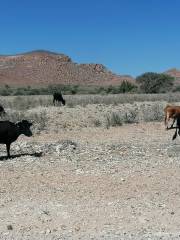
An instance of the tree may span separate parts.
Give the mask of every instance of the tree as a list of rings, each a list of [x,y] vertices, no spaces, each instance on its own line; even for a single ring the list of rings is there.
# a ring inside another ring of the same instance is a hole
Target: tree
[[[119,92],[122,93],[131,92],[137,88],[138,87],[134,84],[130,82],[124,80],[121,84],[119,88]]]
[[[136,80],[139,85],[141,91],[147,93],[163,93],[168,91],[172,89],[174,80],[174,78],[166,74],[160,74],[152,72],[147,72],[137,77]]]

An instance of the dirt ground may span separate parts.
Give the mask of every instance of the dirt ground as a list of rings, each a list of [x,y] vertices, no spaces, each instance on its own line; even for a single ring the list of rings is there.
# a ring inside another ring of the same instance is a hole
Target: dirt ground
[[[180,239],[180,136],[175,141],[171,141],[174,130],[165,131],[163,123],[150,123],[130,124],[107,129],[99,128],[85,128],[68,131],[60,131],[56,134],[43,134],[29,138],[22,136],[12,145],[11,152],[13,156],[10,160],[3,159],[6,154],[5,146],[1,145],[0,162],[0,239],[12,239],[16,240],[39,239],[124,239]]]

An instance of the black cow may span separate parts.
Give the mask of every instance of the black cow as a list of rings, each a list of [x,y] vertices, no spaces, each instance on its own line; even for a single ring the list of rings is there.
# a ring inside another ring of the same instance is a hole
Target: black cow
[[[2,116],[6,114],[6,113],[2,105],[0,105],[0,116]]]
[[[64,106],[66,102],[65,101],[63,97],[62,96],[61,92],[55,92],[53,95],[53,101],[54,107],[56,102],[61,102]]]
[[[33,124],[26,120],[22,120],[22,121],[15,123],[13,123],[9,121],[0,121],[0,144],[6,144],[7,152],[7,156],[9,159],[10,155],[10,147],[11,143],[15,141],[19,136],[19,135],[24,134],[24,135],[29,137],[32,136],[32,132],[31,132],[30,128],[32,125]]]

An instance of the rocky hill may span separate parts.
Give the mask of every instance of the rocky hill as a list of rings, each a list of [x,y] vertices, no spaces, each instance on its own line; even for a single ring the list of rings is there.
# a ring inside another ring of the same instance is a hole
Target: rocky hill
[[[63,54],[59,54],[47,51],[39,50],[22,54],[14,55],[0,55],[0,84],[2,85],[7,84],[11,86],[24,86],[29,85],[34,86],[38,86],[53,84],[68,84],[91,85],[116,85],[120,84],[124,80],[134,82],[134,79],[128,75],[124,76],[120,75],[117,75],[106,69],[106,67],[101,64],[78,64],[72,61],[71,58]]]

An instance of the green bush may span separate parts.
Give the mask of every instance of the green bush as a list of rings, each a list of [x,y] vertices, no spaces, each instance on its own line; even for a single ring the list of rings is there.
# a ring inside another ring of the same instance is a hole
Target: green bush
[[[130,92],[137,90],[137,86],[136,85],[131,83],[127,81],[123,81],[121,85],[119,87],[119,91],[117,92],[121,93],[125,93]]]
[[[174,81],[174,78],[168,75],[164,74],[160,74],[152,72],[147,72],[137,77],[136,80],[139,85],[140,89],[143,93],[164,93],[172,89]]]
[[[104,88],[104,90],[105,90],[107,94],[117,94],[122,93],[135,92],[137,90],[137,86],[134,84],[127,81],[123,81],[121,84],[121,85],[114,86],[110,85],[110,86]]]

